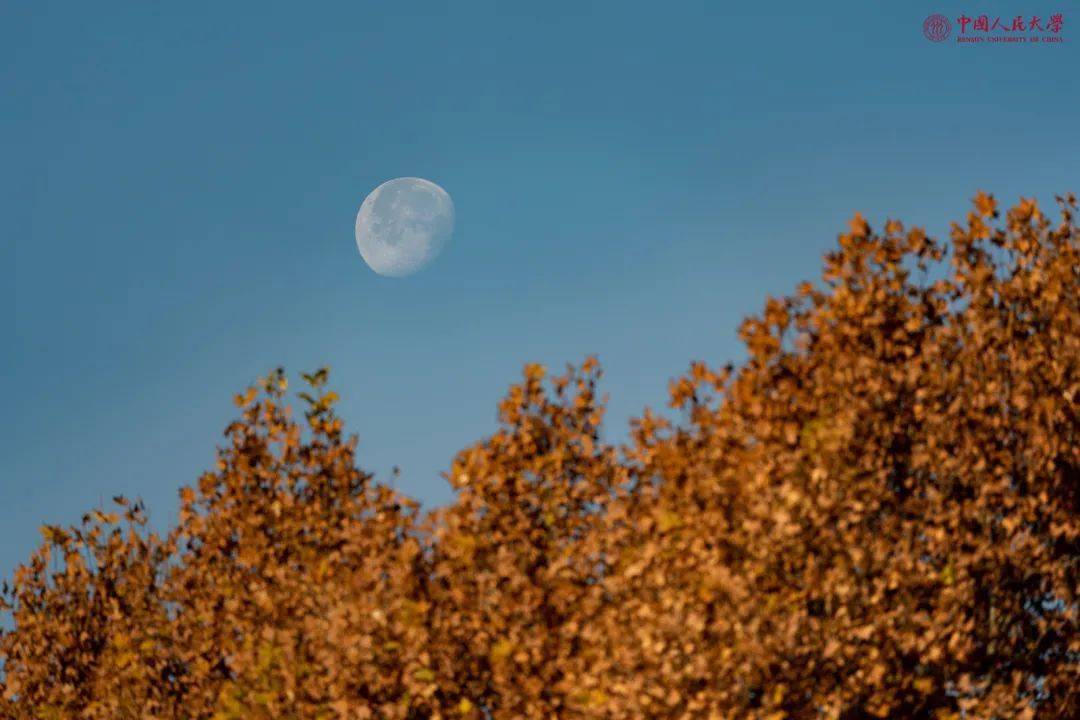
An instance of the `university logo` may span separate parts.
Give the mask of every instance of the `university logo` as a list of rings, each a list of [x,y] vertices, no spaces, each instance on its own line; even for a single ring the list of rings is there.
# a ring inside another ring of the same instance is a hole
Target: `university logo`
[[[932,14],[925,19],[922,26],[924,35],[930,42],[941,43],[953,36],[954,21],[956,30],[955,42],[972,45],[987,44],[1031,45],[1060,44],[1066,41],[1062,34],[1065,14],[1056,12],[1048,15],[1015,15],[1007,17],[985,15],[969,16],[963,13],[953,20],[941,14]]]
[[[934,14],[927,17],[923,24],[923,31],[926,38],[933,42],[941,42],[947,39],[951,32],[951,23],[944,15],[938,14]]]

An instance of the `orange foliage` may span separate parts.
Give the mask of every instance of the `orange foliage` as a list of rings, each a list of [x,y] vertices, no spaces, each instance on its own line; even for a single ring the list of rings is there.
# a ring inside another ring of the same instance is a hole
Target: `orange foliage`
[[[546,382],[543,368],[531,366],[501,404],[501,430],[457,456],[448,474],[457,501],[431,514],[356,468],[355,439],[344,436],[324,370],[307,377],[305,422],[297,423],[283,404],[287,381],[279,370],[237,400],[242,416],[228,428],[216,470],[182,491],[179,524],[165,538],[146,531],[142,506],[118,498],[118,516],[95,510],[76,528],[44,527],[45,541],[4,594],[14,625],[0,639],[2,715],[15,718],[872,718],[1060,718],[1080,716],[1077,570],[1080,545],[1080,254],[1073,196],[1061,200],[1061,222],[1054,223],[1031,201],[1022,201],[1000,220],[993,197],[980,194],[966,224],[953,226],[951,248],[891,220],[879,235],[858,215],[826,259],[821,288],[805,283],[792,297],[772,299],[740,328],[750,357],[739,369],[695,365],[671,386],[671,404],[685,413],[676,424],[646,411],[621,448],[603,443],[595,361]]]

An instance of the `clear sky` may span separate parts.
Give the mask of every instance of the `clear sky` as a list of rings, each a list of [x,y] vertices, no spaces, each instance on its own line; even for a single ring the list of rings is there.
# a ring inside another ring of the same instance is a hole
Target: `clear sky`
[[[527,360],[559,367],[596,352],[605,366],[612,439],[645,405],[664,406],[667,382],[695,358],[718,364],[743,356],[734,332],[741,318],[820,270],[820,259],[856,209],[878,226],[890,215],[942,235],[980,187],[1006,200],[1080,189],[1080,8],[1073,2],[636,2],[404,2],[278,3],[5,2],[0,10],[0,197],[4,265],[3,431],[0,435],[0,575],[7,576],[39,541],[38,524],[75,522],[83,511],[116,493],[144,497],[161,527],[172,521],[178,488],[212,466],[223,428],[234,416],[231,395],[277,364],[295,374],[328,363],[349,429],[360,433],[360,463],[386,480],[393,464],[403,469],[396,485],[431,506],[451,497],[440,474],[457,450],[494,430],[496,402]],[[380,182],[398,176],[421,176],[441,184],[455,199],[458,226],[450,246],[428,270],[406,279],[380,278],[362,264],[352,227],[361,200]],[[932,13],[1002,16],[1064,13],[1063,45],[967,46],[925,39],[922,20]]]

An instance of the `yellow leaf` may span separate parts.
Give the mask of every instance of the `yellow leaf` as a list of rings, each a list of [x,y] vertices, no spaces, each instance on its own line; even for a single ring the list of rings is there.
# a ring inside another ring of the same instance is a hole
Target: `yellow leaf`
[[[985,217],[990,217],[996,212],[996,203],[993,196],[980,191],[975,198],[974,203],[979,213]]]
[[[661,532],[667,532],[682,526],[683,522],[681,518],[678,514],[668,511],[662,511],[657,519],[657,523],[658,527]]]
[[[506,639],[502,639],[495,644],[490,651],[490,658],[493,663],[501,662],[510,656],[514,652],[515,646],[513,642]]]

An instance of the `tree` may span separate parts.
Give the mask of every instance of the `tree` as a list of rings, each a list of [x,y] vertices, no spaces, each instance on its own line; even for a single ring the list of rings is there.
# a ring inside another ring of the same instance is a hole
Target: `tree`
[[[1080,248],[1074,196],[1063,198],[1057,223],[1025,199],[1000,218],[993,198],[982,193],[947,245],[891,220],[878,234],[858,215],[825,262],[822,283],[773,300],[739,329],[750,356],[739,368],[695,364],[670,386],[676,421],[645,411],[620,447],[601,441],[600,366],[592,359],[547,382],[544,368],[530,366],[500,405],[501,429],[457,456],[446,476],[457,492],[453,504],[428,513],[357,468],[354,438],[345,437],[324,370],[306,376],[303,423],[284,406],[287,382],[279,369],[237,399],[242,416],[228,428],[216,469],[182,492],[178,525],[164,538],[145,531],[144,508],[119,497],[117,514],[94,511],[76,528],[43,527],[44,543],[4,592],[13,627],[0,638],[2,715],[21,718],[782,718],[1060,718],[1080,716],[1077,571],[1080,554]]]

